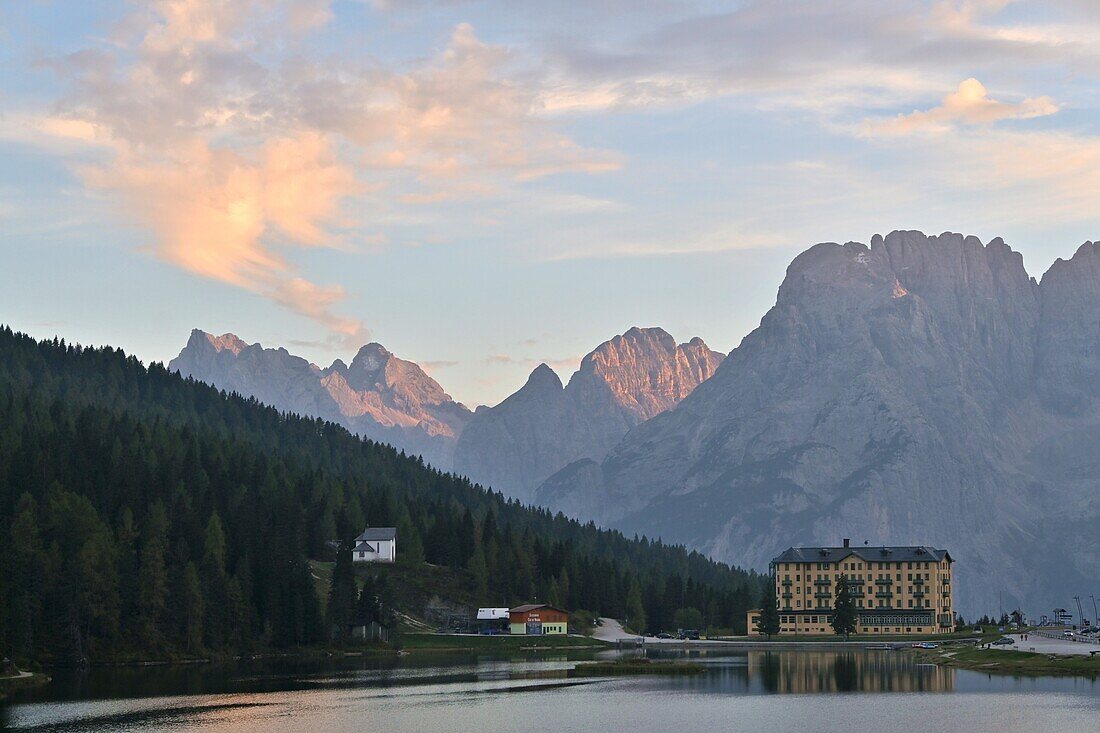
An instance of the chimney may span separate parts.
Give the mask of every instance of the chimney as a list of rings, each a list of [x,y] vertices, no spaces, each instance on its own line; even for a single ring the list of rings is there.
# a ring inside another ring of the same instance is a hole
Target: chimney
[[[848,538],[844,538],[843,541],[843,547],[845,548],[849,548],[850,546],[850,539]]]

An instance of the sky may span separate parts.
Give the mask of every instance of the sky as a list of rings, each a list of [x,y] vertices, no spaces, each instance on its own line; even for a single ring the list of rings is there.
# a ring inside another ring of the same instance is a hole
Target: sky
[[[120,346],[147,361],[172,359],[195,328],[286,348],[324,366],[373,340],[425,367],[454,397],[470,405],[498,403],[544,361],[567,379],[587,351],[633,326],[661,326],[682,342],[698,335],[718,351],[734,349],[770,307],[790,259],[818,241],[863,241],[898,228],[1002,238],[1021,253],[1033,277],[1100,232],[1100,4],[1091,0],[741,0],[584,0],[241,0],[81,1],[0,0],[0,322],[41,337]]]

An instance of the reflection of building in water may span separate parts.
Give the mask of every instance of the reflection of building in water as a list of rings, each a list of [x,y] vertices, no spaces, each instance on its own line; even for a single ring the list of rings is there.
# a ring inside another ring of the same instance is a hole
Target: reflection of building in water
[[[759,684],[767,691],[785,693],[840,692],[854,691],[865,692],[878,692],[953,691],[955,687],[955,670],[934,665],[918,664],[914,658],[899,652],[834,651],[749,651],[748,656],[748,677],[750,685]]]
[[[852,547],[846,538],[842,547],[815,547],[789,548],[771,562],[780,619],[780,635],[832,633],[831,623],[837,580],[844,575],[857,610],[856,633],[886,635],[949,633],[954,627],[952,561],[948,551],[929,547]],[[758,634],[759,609],[748,612],[749,634]]]

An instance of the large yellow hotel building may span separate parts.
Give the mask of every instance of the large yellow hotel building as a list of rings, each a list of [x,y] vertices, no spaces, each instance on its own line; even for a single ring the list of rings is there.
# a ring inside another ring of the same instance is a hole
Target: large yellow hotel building
[[[846,538],[842,547],[817,547],[789,548],[771,561],[780,620],[780,635],[833,633],[830,623],[838,576],[846,575],[857,608],[857,634],[926,634],[951,632],[955,626],[952,599],[952,559],[947,551],[928,547],[852,547]],[[748,633],[760,635],[756,628],[760,611],[756,609],[748,612]]]

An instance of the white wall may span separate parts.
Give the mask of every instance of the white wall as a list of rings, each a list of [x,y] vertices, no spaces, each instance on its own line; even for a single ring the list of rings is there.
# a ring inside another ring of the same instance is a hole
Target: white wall
[[[364,549],[353,551],[353,562],[376,562],[391,563],[395,561],[396,553],[396,540],[383,540],[361,543]],[[365,549],[366,544],[377,548],[377,552],[370,552]]]

